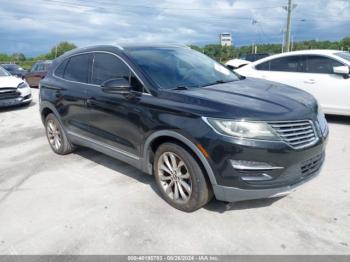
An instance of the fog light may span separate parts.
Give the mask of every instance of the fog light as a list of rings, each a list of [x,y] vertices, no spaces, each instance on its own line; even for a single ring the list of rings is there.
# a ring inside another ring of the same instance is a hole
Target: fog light
[[[248,161],[244,160],[230,160],[231,164],[232,165],[234,169],[242,171],[266,171],[270,170],[283,169],[283,167],[275,166],[273,166],[265,162]]]

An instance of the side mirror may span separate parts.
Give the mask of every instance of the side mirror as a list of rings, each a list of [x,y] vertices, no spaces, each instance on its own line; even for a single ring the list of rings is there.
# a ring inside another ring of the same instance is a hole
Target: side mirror
[[[113,79],[107,80],[101,84],[102,89],[104,92],[111,93],[122,94],[126,94],[130,92],[131,86],[129,83],[129,81],[124,78],[115,78]]]
[[[336,66],[338,67],[333,67],[333,72],[336,74],[347,76],[349,76],[350,72],[350,68],[347,66]]]

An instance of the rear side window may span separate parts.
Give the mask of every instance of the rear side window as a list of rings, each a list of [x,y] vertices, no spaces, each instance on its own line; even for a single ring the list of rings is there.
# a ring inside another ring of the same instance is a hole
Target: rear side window
[[[301,60],[301,56],[289,56],[287,57],[277,58],[260,64],[256,66],[257,71],[258,70],[271,71],[292,72],[299,72],[300,70],[300,66],[299,64]]]
[[[37,63],[33,65],[31,69],[31,72],[37,72],[38,70],[37,71],[38,67],[38,63]]]
[[[40,72],[45,71],[45,67],[43,63],[39,63],[37,66],[36,71]]]
[[[77,55],[70,58],[66,66],[66,68],[64,74],[64,78],[68,80],[73,81],[85,83],[88,83],[89,75],[89,56],[88,54],[85,54],[81,55]]]
[[[292,72],[296,72],[298,71],[298,67],[299,57],[297,56],[288,56],[290,57],[286,57],[275,59],[270,61],[270,71],[275,71]]]
[[[258,70],[265,71],[269,71],[270,67],[270,61],[268,61],[257,65],[255,68]]]
[[[63,78],[65,70],[68,60],[67,58],[66,60],[65,60],[59,65],[55,71],[55,75],[59,77]]]
[[[329,74],[333,74],[333,67],[342,66],[343,66],[343,64],[333,59],[327,57],[319,56],[315,56],[317,55],[311,56],[311,55],[307,57],[307,61],[306,72],[309,73],[314,73]]]
[[[92,84],[100,85],[104,82],[111,79],[118,78],[124,78],[129,80],[130,75],[130,71],[127,65],[122,61],[116,57],[110,54],[100,53],[96,53],[94,56],[92,75]]]

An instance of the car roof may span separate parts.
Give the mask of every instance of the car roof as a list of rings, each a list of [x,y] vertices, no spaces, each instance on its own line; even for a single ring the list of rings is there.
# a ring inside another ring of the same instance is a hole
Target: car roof
[[[18,66],[19,68],[19,65],[12,63],[14,64],[8,63],[4,63],[6,64],[0,64],[2,66]]]
[[[339,50],[323,49],[312,49],[308,50],[303,50],[293,51],[282,53],[272,55],[258,60],[252,63],[252,65],[260,64],[262,62],[269,61],[272,59],[276,58],[289,56],[294,55],[321,55],[330,56],[340,52],[346,52],[344,51]]]

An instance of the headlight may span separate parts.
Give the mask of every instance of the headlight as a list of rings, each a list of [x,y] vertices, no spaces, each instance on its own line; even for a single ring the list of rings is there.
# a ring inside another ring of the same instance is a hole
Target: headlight
[[[23,82],[19,84],[17,88],[25,88],[29,87],[27,83],[25,82]]]
[[[244,121],[226,120],[222,119],[204,118],[205,121],[216,131],[222,134],[242,138],[258,139],[267,140],[280,140],[280,138],[268,124],[263,122],[252,122]]]
[[[323,136],[326,136],[328,132],[328,126],[327,121],[321,107],[320,106],[319,104],[318,108],[317,121],[321,132]]]

